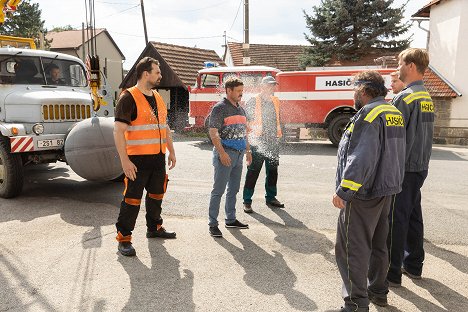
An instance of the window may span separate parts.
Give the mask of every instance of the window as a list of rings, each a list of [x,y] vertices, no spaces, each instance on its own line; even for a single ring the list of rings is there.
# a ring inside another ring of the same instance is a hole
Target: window
[[[241,73],[240,76],[240,78],[243,82],[245,87],[254,87],[260,85],[261,81],[263,77],[262,73]]]
[[[79,63],[72,61],[56,59],[44,58],[42,60],[43,62],[44,70],[48,86],[49,85],[57,85],[77,87],[85,87],[87,84],[87,77],[85,73],[84,69]]]
[[[52,85],[78,87],[87,87],[87,77],[83,66],[79,63],[72,61],[53,58],[43,58],[32,56],[4,55],[0,57],[0,84],[24,84],[47,85]]]
[[[219,79],[219,75],[213,74],[203,74],[201,77],[201,84],[203,88],[217,88],[220,86]]]
[[[0,82],[3,84],[44,84],[44,76],[43,76],[39,57],[33,57],[17,56],[11,55],[9,56],[5,55],[0,57]]]

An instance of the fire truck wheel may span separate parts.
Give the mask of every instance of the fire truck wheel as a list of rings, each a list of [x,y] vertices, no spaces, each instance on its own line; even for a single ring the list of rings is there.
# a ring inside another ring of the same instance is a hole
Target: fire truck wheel
[[[0,139],[0,197],[5,198],[11,198],[16,196],[20,194],[22,190],[23,184],[23,168],[21,156],[20,154],[14,154],[10,153],[9,139],[2,137]]]
[[[353,115],[347,114],[339,114],[333,118],[329,124],[327,131],[328,132],[328,136],[330,140],[334,146],[338,146],[339,143],[345,127],[349,121],[352,116]]]

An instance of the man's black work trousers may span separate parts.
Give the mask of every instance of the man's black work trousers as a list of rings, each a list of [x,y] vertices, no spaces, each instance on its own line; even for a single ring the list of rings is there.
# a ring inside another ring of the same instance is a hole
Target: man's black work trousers
[[[389,215],[389,219],[390,229],[387,244],[389,249],[390,265],[387,277],[389,281],[396,283],[401,283],[401,270],[402,266],[411,274],[420,276],[422,272],[423,263],[425,255],[423,247],[423,221],[421,203],[421,189],[428,174],[427,170],[419,172],[405,172],[402,192],[395,195],[394,204]]]
[[[132,181],[125,177],[125,189],[123,193],[124,197],[121,203],[120,211],[116,226],[118,232],[125,236],[131,235],[135,226],[140,207],[143,190],[146,189],[147,193],[145,198],[146,216],[146,223],[148,231],[157,231],[157,226],[163,223],[161,216],[162,207],[161,206],[163,197],[166,190],[168,180],[166,174],[165,165],[154,167],[151,169],[137,167],[136,179]]]

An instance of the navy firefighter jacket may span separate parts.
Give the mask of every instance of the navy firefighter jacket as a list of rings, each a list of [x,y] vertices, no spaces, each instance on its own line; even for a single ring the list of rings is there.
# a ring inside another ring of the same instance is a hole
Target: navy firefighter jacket
[[[405,166],[405,125],[403,116],[399,110],[385,101],[383,97],[378,97],[373,99],[353,116],[346,127],[338,147],[338,163],[336,177],[336,194],[345,201],[350,201],[355,197],[362,200],[367,200],[399,193],[402,188]]]
[[[434,106],[431,97],[424,86],[423,81],[416,81],[411,83],[396,96],[393,100],[393,105],[401,111],[405,120],[406,130],[406,163],[405,170],[408,172],[418,172],[428,170],[432,147],[434,120]]]

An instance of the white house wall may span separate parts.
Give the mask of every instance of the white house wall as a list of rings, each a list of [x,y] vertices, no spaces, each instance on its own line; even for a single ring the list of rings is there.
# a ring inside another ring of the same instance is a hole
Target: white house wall
[[[429,47],[430,61],[432,65],[462,93],[462,97],[458,97],[453,99],[452,103],[450,123],[450,127],[468,127],[468,76],[466,71],[468,68],[468,41],[466,38],[468,31],[468,1],[462,0],[447,0],[431,7],[430,20],[430,42]]]
[[[100,56],[100,67],[103,72],[106,65],[106,58],[107,60],[107,66],[106,70],[107,74],[107,80],[112,90],[112,95],[115,100],[115,94],[119,95],[119,86],[123,78],[123,74],[122,57],[114,45],[105,32],[101,32],[96,36],[97,48],[98,53]],[[81,58],[82,56],[82,51],[81,46],[78,53]],[[87,43],[86,45],[86,52],[87,50]]]

